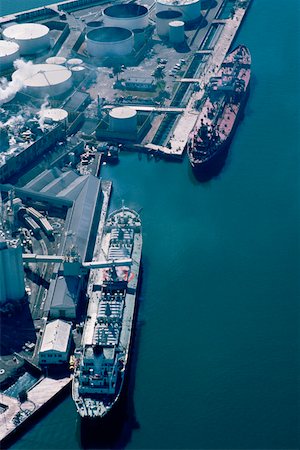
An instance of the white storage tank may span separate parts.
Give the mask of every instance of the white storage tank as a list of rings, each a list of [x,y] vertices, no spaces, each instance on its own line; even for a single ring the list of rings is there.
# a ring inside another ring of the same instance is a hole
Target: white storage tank
[[[80,66],[72,66],[71,69],[73,78],[75,82],[81,82],[84,78],[86,74],[86,68],[82,65],[78,65]]]
[[[185,39],[185,35],[184,22],[182,21],[173,21],[169,23],[169,41],[174,44],[178,44],[183,43]]]
[[[19,69],[12,74],[12,79],[19,78],[23,78],[23,88],[27,94],[37,97],[41,97],[48,95],[51,97],[55,97],[66,93],[72,86],[72,72],[64,66],[53,64],[36,64],[31,67],[30,74],[24,77],[23,71]]]
[[[65,65],[65,64],[67,60],[65,57],[55,56],[54,56],[46,59],[46,63],[49,64]]]
[[[67,124],[68,120],[68,113],[66,110],[59,108],[51,108],[49,109],[42,110],[37,114],[46,122],[44,123],[61,122]]]
[[[180,11],[172,10],[164,10],[157,13],[156,14],[156,26],[157,34],[161,37],[168,37],[169,35],[169,23],[172,21],[177,20],[181,20],[182,18],[182,14]]]
[[[87,51],[91,56],[98,57],[121,56],[128,55],[132,52],[134,44],[134,39],[133,32],[128,29],[117,27],[100,27],[102,28],[95,29],[91,31],[86,35]]]
[[[174,10],[178,11],[182,13],[182,20],[186,23],[190,22],[194,22],[200,19],[201,15],[201,0],[156,0],[156,12],[164,10]]]
[[[147,28],[149,21],[149,12],[147,7],[143,5],[132,3],[123,4],[113,5],[108,7],[104,9],[103,14],[104,25],[110,27],[118,27],[130,29],[129,30]]]
[[[1,40],[0,41],[0,72],[12,67],[15,60],[19,58],[19,45],[16,43],[11,41]]]
[[[12,41],[18,44],[20,48],[20,55],[28,55],[35,54],[42,51],[46,49],[50,46],[50,41],[49,28],[45,25],[34,23],[26,23],[22,24],[18,24],[7,27],[3,32],[3,37],[7,40]]]
[[[73,66],[77,66],[83,64],[83,60],[79,58],[70,58],[72,59],[68,59],[66,62],[67,67],[71,68]]]
[[[24,273],[22,255],[22,248],[18,240],[14,239],[15,240],[7,241],[7,248],[1,251],[5,269],[5,274],[6,296],[7,300],[17,301],[23,298],[25,294],[25,288]]]
[[[137,113],[135,109],[131,107],[125,106],[127,107],[117,107],[112,109],[109,113],[109,130],[115,133],[136,133],[137,127]]]

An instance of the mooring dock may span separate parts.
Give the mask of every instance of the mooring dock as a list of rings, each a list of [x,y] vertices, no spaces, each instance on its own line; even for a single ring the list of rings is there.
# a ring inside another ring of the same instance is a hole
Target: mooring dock
[[[216,75],[223,61],[233,42],[249,6],[251,0],[244,0],[244,6],[236,9],[233,17],[223,21],[224,25],[220,36],[213,50],[210,51],[208,59],[202,72],[201,77],[197,77],[197,81],[200,82],[201,89],[197,92],[193,93],[184,112],[179,118],[172,137],[169,142],[170,144],[170,148],[165,147],[160,150],[170,157],[182,157],[184,152],[188,137],[192,130],[196,122],[198,116],[198,112],[195,107],[196,102],[198,103],[202,98],[205,92],[205,87],[209,82],[210,78]],[[194,82],[194,80],[190,80],[190,82]]]
[[[67,377],[60,379],[54,379],[46,377],[38,381],[36,385],[30,390],[28,391],[27,400],[21,403],[20,401],[15,398],[2,394],[0,404],[2,411],[0,415],[0,442],[3,443],[9,437],[16,432],[16,430],[28,423],[28,419],[32,418],[42,411],[47,405],[66,390],[71,381],[71,377]]]

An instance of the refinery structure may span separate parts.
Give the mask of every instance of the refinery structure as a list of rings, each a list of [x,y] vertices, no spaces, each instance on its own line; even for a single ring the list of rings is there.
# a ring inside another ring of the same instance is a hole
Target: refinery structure
[[[151,0],[113,3],[101,0],[70,0],[0,18],[0,241],[0,313],[4,318],[2,330],[2,356],[0,364],[0,390],[2,394],[0,409],[0,440],[5,439],[54,396],[70,383],[70,360],[80,342],[89,302],[88,285],[91,271],[111,266],[101,249],[103,229],[109,207],[112,183],[101,178],[102,163],[122,163],[122,151],[144,152],[153,159],[183,160],[189,138],[205,100],[207,84],[216,76],[252,0]],[[62,373],[56,385],[50,375],[59,366]],[[41,388],[49,393],[47,400],[39,401]]]

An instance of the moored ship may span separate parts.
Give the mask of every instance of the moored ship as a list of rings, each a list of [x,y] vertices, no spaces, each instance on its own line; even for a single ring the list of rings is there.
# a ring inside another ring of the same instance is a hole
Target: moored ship
[[[212,77],[206,89],[203,106],[202,106],[194,128],[191,133],[187,145],[187,151],[190,162],[194,170],[202,173],[217,166],[225,157],[235,129],[242,112],[249,90],[251,70],[251,56],[247,47],[240,45],[226,56],[216,76]]]
[[[128,208],[123,207],[110,215],[106,223],[102,240],[102,250],[108,262],[107,267],[93,270],[90,276],[88,290],[89,302],[86,321],[84,326],[81,347],[75,351],[74,376],[72,386],[72,395],[78,412],[81,417],[94,418],[103,418],[113,407],[120,396],[127,369],[132,338],[132,331],[136,306],[136,299],[142,251],[142,231],[140,217],[136,212]]]

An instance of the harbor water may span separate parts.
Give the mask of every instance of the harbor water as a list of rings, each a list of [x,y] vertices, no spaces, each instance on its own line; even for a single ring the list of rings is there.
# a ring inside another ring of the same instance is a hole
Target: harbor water
[[[186,157],[182,164],[159,161],[135,154],[122,154],[118,165],[103,167],[102,176],[114,180],[111,209],[120,206],[123,198],[126,205],[141,211],[144,232],[143,273],[130,396],[130,411],[124,419],[124,425],[111,447],[137,449],[300,449],[299,422],[299,340],[300,266],[299,239],[300,231],[299,202],[300,198],[299,125],[300,0],[280,1],[254,0],[236,41],[248,46],[253,57],[251,91],[244,118],[235,135],[225,166],[219,176],[203,184],[195,181]],[[92,445],[82,444],[77,415],[71,398],[67,398],[15,443],[12,449],[72,449],[104,447],[101,433],[95,432]],[[1,0],[2,15],[18,9],[40,6],[43,2],[36,0]]]

